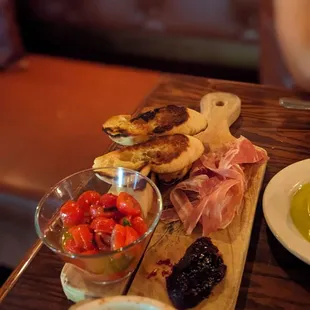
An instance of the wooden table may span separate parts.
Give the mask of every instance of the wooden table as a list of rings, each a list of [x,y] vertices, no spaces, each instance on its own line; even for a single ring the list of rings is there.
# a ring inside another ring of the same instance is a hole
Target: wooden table
[[[257,145],[266,149],[270,157],[264,181],[263,189],[272,177],[280,170],[288,165],[300,160],[310,157],[310,112],[293,110],[287,110],[279,106],[279,97],[297,95],[290,91],[263,86],[183,76],[169,76],[164,78],[160,84],[145,101],[145,105],[172,104],[181,104],[193,108],[198,108],[200,98],[209,91],[225,91],[237,94],[242,99],[242,109],[241,116],[233,126],[232,131],[235,136],[244,135]],[[263,216],[260,196],[242,283],[236,309],[310,309],[310,268],[292,255],[280,245],[267,227]],[[65,298],[60,283],[59,276],[63,263],[51,251],[37,243],[11,277],[3,288],[2,293],[8,293],[4,298],[1,309],[67,309],[70,304]]]
[[[27,58],[29,65],[28,69],[24,71],[13,71],[0,73],[0,109],[1,113],[0,130],[0,145],[6,146],[0,151],[0,186],[11,192],[30,196],[36,199],[42,195],[49,187],[65,176],[82,169],[88,168],[91,164],[92,158],[105,151],[110,143],[110,139],[102,133],[101,128],[103,121],[110,116],[117,114],[128,114],[137,108],[144,98],[158,83],[160,76],[157,72],[107,65],[98,64],[59,58],[31,54]]]
[[[33,228],[33,214],[36,203],[48,188],[67,175],[91,166],[94,157],[105,152],[110,144],[110,140],[101,130],[102,122],[110,116],[121,113],[128,114],[137,108],[145,97],[159,82],[161,74],[152,71],[86,62],[33,54],[29,54],[25,59],[29,66],[21,71],[16,68],[0,73],[0,149],[0,267],[2,263],[11,267],[22,258],[26,251],[35,241],[35,232]]]

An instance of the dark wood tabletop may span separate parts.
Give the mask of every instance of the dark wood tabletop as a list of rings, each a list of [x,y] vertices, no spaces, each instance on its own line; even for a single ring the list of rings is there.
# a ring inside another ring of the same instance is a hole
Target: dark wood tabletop
[[[251,140],[255,144],[266,149],[270,157],[256,213],[248,254],[236,309],[310,309],[310,267],[293,256],[277,241],[268,228],[264,219],[262,211],[262,195],[265,187],[272,177],[283,168],[293,163],[310,157],[310,111],[289,110],[279,106],[279,98],[299,95],[288,90],[258,85],[216,80],[185,76],[167,76],[143,103],[147,106],[151,106],[171,104],[183,105],[197,109],[201,97],[211,91],[221,91],[234,93],[242,99],[242,107],[241,116],[232,127],[231,131],[236,136],[243,135]],[[5,294],[0,309],[67,309],[71,304],[66,298],[62,290],[59,277],[63,262],[47,248],[37,243],[31,250],[4,286],[1,293]],[[90,155],[89,162],[94,160]]]

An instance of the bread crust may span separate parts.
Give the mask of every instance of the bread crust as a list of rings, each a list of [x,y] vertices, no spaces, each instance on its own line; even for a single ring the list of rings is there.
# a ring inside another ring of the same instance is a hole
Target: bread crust
[[[115,142],[124,145],[132,145],[146,141],[155,136],[170,135],[179,133],[189,135],[194,135],[204,130],[207,126],[207,121],[203,115],[196,111],[182,106],[170,105],[164,107],[158,108],[140,114],[136,117],[132,119],[130,115],[122,115],[114,116],[107,120],[103,125],[103,131],[108,134],[111,139]]]
[[[106,154],[95,159],[93,167],[95,168],[108,167],[122,167],[140,171],[143,167],[150,166],[151,171],[159,174],[176,173],[176,175],[180,175],[179,171],[184,171],[184,167],[189,167],[192,163],[200,157],[204,151],[204,147],[200,140],[190,136],[179,134],[156,137],[146,142],[137,145],[129,146],[123,148]],[[180,174],[184,176],[184,172]]]

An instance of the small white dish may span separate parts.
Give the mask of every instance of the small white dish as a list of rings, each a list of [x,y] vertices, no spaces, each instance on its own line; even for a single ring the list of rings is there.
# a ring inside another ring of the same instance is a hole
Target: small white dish
[[[263,211],[267,224],[274,235],[285,248],[298,258],[308,264],[310,264],[310,242],[307,241],[296,228],[290,216],[290,205],[292,196],[297,189],[303,184],[310,182],[310,159],[306,159],[295,163],[283,169],[271,179],[265,190],[263,198]]]
[[[93,300],[89,301],[83,301],[74,305],[69,308],[69,310],[129,310],[174,310],[174,308],[159,301],[145,297],[135,296],[127,295],[129,296],[123,296],[107,297]]]

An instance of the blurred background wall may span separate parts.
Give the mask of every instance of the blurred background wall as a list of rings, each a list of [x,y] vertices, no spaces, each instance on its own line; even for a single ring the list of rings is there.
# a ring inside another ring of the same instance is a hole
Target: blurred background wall
[[[111,63],[170,72],[189,74],[259,83],[259,82],[291,86],[291,82],[283,65],[274,35],[271,0],[113,0],[16,0],[14,12],[19,33],[25,50],[29,53],[39,53],[107,63]],[[2,0],[3,3],[15,3],[10,0]]]

